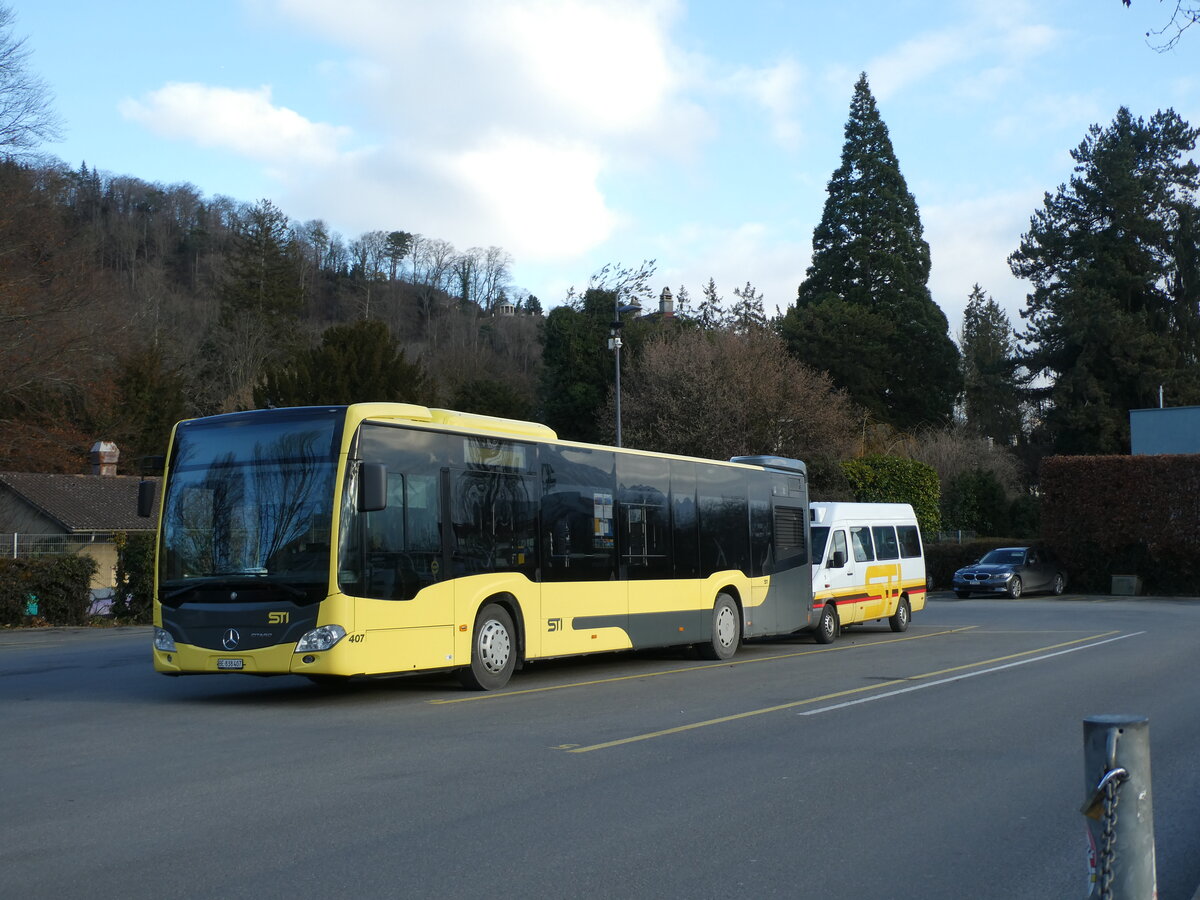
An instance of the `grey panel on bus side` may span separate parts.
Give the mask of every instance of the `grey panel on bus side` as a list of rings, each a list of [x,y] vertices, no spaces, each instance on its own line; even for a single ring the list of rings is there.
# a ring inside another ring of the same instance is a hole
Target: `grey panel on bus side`
[[[809,626],[812,618],[812,589],[810,569],[805,565],[778,572],[771,576],[771,585],[765,603],[771,604],[775,611],[776,629],[778,633],[791,633]]]

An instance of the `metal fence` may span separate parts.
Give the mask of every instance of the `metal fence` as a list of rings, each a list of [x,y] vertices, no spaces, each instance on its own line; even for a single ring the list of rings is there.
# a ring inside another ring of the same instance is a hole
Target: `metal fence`
[[[89,533],[57,534],[0,533],[0,552],[7,558],[35,557],[51,555],[76,554],[89,549],[97,550],[101,547],[111,547],[113,543],[113,535],[109,532],[87,532]]]
[[[931,543],[962,543],[974,541],[977,536],[976,532],[971,530],[958,530],[954,531],[944,531],[938,532],[926,539]]]

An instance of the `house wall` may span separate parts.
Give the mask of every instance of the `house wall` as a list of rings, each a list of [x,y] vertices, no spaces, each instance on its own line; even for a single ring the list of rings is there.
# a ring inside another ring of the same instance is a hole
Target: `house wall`
[[[1188,406],[1157,409],[1130,410],[1131,450],[1133,455],[1176,454],[1200,454],[1200,406]]]
[[[0,532],[14,532],[38,534],[60,534],[65,533],[61,525],[41,513],[15,494],[4,485],[0,485]]]
[[[80,555],[87,555],[96,560],[97,568],[91,584],[92,590],[116,587],[116,576],[117,553],[115,545],[111,543],[94,543],[83,546],[79,551]]]

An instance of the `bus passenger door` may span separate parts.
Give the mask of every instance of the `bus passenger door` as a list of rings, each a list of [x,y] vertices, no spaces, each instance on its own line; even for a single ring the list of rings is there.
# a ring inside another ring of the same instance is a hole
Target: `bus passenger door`
[[[617,580],[613,492],[601,490],[557,490],[543,496],[541,530],[541,616],[536,625],[540,631],[541,655],[548,657],[631,648],[632,644],[628,632],[628,582]]]

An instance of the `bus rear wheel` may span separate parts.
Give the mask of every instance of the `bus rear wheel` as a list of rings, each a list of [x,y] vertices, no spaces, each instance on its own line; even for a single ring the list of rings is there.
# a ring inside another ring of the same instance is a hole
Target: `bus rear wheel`
[[[699,654],[703,659],[716,660],[727,660],[735,654],[741,640],[741,624],[737,606],[729,595],[723,593],[718,596],[713,608],[711,640],[697,647]]]
[[[467,689],[480,690],[498,690],[507,684],[516,666],[517,651],[513,621],[507,610],[497,604],[488,604],[482,608],[476,618],[472,637],[470,666],[458,671],[459,682]]]
[[[823,608],[814,633],[816,642],[820,644],[828,644],[833,642],[837,636],[839,629],[837,614],[832,604],[826,604]]]
[[[907,599],[901,598],[897,607],[895,614],[889,618],[889,624],[892,631],[899,633],[907,631],[910,623],[911,613],[909,603]]]

